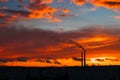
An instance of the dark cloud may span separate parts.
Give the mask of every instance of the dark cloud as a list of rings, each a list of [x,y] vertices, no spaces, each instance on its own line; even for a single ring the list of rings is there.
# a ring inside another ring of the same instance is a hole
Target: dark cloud
[[[68,17],[72,17],[76,15],[70,14],[58,14],[58,17],[62,17],[63,18]]]
[[[4,63],[7,62],[12,62],[16,59],[10,58],[0,58],[0,62]]]
[[[120,9],[120,0],[98,0],[100,1],[96,0],[72,0],[70,1],[74,3],[78,6],[82,6],[87,3],[89,3],[94,6],[97,7],[103,7],[109,9],[115,10]]]
[[[30,12],[28,11],[23,10],[25,11],[22,10],[14,10],[10,9],[6,9],[2,11],[9,13],[7,14],[11,14],[15,16],[16,15],[22,16],[26,16],[30,14]]]
[[[116,5],[120,5],[120,2],[115,2],[109,1],[105,1],[104,3],[111,6]]]
[[[16,59],[16,60],[21,62],[25,62],[29,59],[25,57],[19,57],[17,58]]]
[[[45,60],[40,58],[35,61],[39,62],[45,62]]]
[[[82,59],[81,58],[73,57],[71,58],[76,61],[81,61]]]
[[[0,47],[3,48],[4,48],[4,53],[2,54],[6,53],[7,56],[9,54],[7,54],[8,52],[11,56],[14,55],[21,55],[21,54],[29,57],[29,56],[33,57],[31,56],[37,57],[37,56],[39,57],[44,56],[49,52],[43,52],[45,51],[44,48],[45,47],[52,46],[50,45],[55,45],[59,43],[60,42],[56,40],[59,39],[60,34],[58,34],[54,32],[50,31],[46,31],[38,29],[28,29],[23,27],[18,29],[19,28],[11,27],[0,27],[0,45],[1,43]],[[2,55],[0,56],[6,56],[4,55],[0,54]],[[32,54],[34,53],[35,55]]]
[[[84,46],[87,51],[87,55],[93,54],[95,53],[91,51],[96,51],[96,50],[102,53],[104,53],[99,50],[104,50],[102,51],[109,50],[113,50],[112,54],[115,51],[117,51],[116,54],[117,55],[119,51],[119,42],[116,41],[120,39],[119,31],[120,33],[119,29],[108,29],[98,30],[95,28],[90,28],[78,30],[76,31],[59,33],[47,30],[45,30],[34,28],[27,28],[23,26],[17,26],[15,27],[0,27],[0,58],[7,58],[5,57],[11,58],[9,57],[15,58],[20,57],[33,58],[38,58],[36,59],[45,58],[45,59],[48,57],[55,59],[56,58],[66,58],[75,56],[79,56],[81,49],[79,48],[74,44],[70,43],[69,40],[73,40]],[[76,58],[74,58],[72,59],[78,60],[80,60]],[[98,54],[101,54],[99,53],[95,52]],[[48,60],[47,60],[48,62],[50,61]],[[95,45],[98,44],[100,45]],[[107,54],[109,54],[108,52]]]
[[[95,61],[102,62],[110,61],[111,62],[119,62],[119,58],[114,58],[110,57],[112,58],[109,57],[107,58],[96,58]]]
[[[116,10],[120,9],[120,0],[102,0],[96,1],[98,0],[94,0],[89,3],[93,3],[91,4],[98,7],[102,7],[114,10]]]
[[[97,61],[102,62],[106,61],[103,59],[94,59]]]
[[[24,0],[19,0],[17,1],[21,3],[19,5],[16,1],[17,6],[13,6],[15,7],[11,9],[4,7],[0,7],[0,12],[1,12],[7,16],[3,18],[1,19],[0,18],[0,22],[2,20],[5,20],[1,22],[7,23],[6,22],[5,18],[6,19],[9,19],[9,17],[13,17],[14,15],[14,19],[8,22],[10,23],[14,21],[14,20],[19,21],[19,19],[23,20],[32,19],[45,19],[51,22],[58,22],[63,21],[59,18],[57,17],[59,17],[58,14],[59,13],[63,13],[61,14],[68,16],[68,15],[70,16],[69,11],[70,10],[66,9],[58,8],[60,9],[52,7],[47,4],[49,4],[53,3],[53,0],[33,0],[26,4],[25,5]],[[58,13],[56,13],[57,11]]]
[[[119,59],[117,58],[105,58],[105,60],[111,61],[116,62],[114,61],[119,61]]]
[[[0,14],[0,22],[1,24],[5,24],[6,22],[6,26],[9,22],[10,23],[12,24],[13,21],[17,21],[18,20],[19,22],[20,17],[22,17],[24,18],[20,20],[22,20],[26,17],[28,17],[26,16],[30,14],[31,13],[27,11],[17,10],[5,9],[6,10],[2,10],[2,12]]]
[[[47,4],[42,4],[42,0],[34,0],[34,1],[29,3],[29,7],[28,8],[32,10],[37,10],[35,9],[40,10],[41,10],[47,7]]]
[[[49,60],[51,59],[46,59],[45,62],[48,63],[53,63]]]
[[[57,61],[55,61],[54,64],[59,64],[60,66],[61,63]]]

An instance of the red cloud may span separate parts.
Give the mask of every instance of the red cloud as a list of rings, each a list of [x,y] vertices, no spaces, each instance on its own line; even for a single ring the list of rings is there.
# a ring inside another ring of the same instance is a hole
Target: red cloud
[[[114,16],[115,19],[120,19],[120,16]]]
[[[42,30],[40,29],[29,29],[22,27],[19,29],[18,29],[14,27],[8,28],[10,27],[0,27],[0,44],[0,49],[1,55],[0,53],[0,58],[10,57],[12,58],[24,56],[25,57],[34,58],[32,57],[39,58],[46,58],[44,57],[56,58],[71,57],[80,55],[77,53],[80,52],[80,49],[75,45],[74,44],[63,41],[64,40],[68,41],[71,40],[71,39],[76,41],[79,40],[78,44],[79,43],[85,47],[86,49],[91,48],[89,49],[94,49],[108,46],[108,47],[113,45],[117,45],[120,43],[116,41],[119,39],[119,31],[115,30],[111,33],[110,30],[104,30],[104,35],[103,32],[99,32],[99,35],[96,37],[95,35],[97,34],[93,28],[94,32],[89,29],[88,29],[87,33],[86,30],[80,30],[80,32],[77,31],[73,32],[62,33],[60,34],[55,32]],[[111,36],[116,35],[114,38]],[[101,33],[104,36],[100,36]],[[100,38],[97,37],[99,36]],[[106,35],[108,36],[105,36]],[[88,39],[85,39],[86,38]],[[99,47],[96,47],[97,46]],[[67,55],[68,54],[70,55]]]
[[[100,56],[102,54],[107,55],[111,55],[112,52],[112,56],[113,56],[117,55],[119,58],[119,51],[120,53],[119,46],[120,42],[116,43],[116,39],[118,39],[120,35],[118,34],[120,33],[119,29],[115,29],[111,31],[111,29],[104,29],[99,31],[94,28],[89,28],[81,30],[74,31],[70,32],[60,33],[44,30],[38,29],[32,28],[34,29],[30,29],[23,27],[25,26],[20,26],[19,29],[16,27],[0,27],[0,61],[5,62],[11,62],[9,61],[16,62],[14,61],[23,62],[27,62],[28,65],[31,61],[33,62],[37,62],[42,61],[40,62],[55,64],[59,65],[64,63],[64,64],[68,63],[71,65],[73,65],[74,64],[69,62],[74,61],[79,61],[80,59],[76,57],[80,57],[80,55],[81,49],[74,44],[70,43],[69,44],[69,40],[75,40],[75,41],[79,39],[80,46],[81,45],[83,45],[87,51],[87,57],[96,55]],[[95,48],[96,45],[100,47]],[[96,37],[96,34],[100,34],[98,35]],[[110,43],[110,45],[106,45],[109,43]],[[96,61],[100,61],[102,60],[98,60]],[[86,47],[89,46],[89,48]],[[114,34],[114,39],[113,37]],[[100,38],[97,37],[99,36]],[[65,61],[67,62],[62,62]],[[86,38],[88,39],[85,39]],[[67,59],[68,58],[70,59]],[[108,61],[108,58],[107,59]],[[64,60],[65,59],[67,60]]]
[[[0,2],[7,2],[9,0],[0,0]]]
[[[62,21],[58,18],[59,17],[54,14],[57,12],[61,12],[65,14],[68,14],[69,12],[69,10],[67,9],[65,9],[53,8],[47,5],[46,6],[47,2],[50,3],[54,2],[51,0],[35,0],[37,1],[33,1],[30,3],[28,8],[31,13],[32,14],[29,14],[27,18],[39,18],[43,19],[41,18],[47,19],[51,22],[58,22]]]
[[[24,11],[22,10],[16,10],[2,9],[2,12],[6,14],[7,16],[8,14],[10,18],[10,14],[12,16],[16,16],[16,19],[19,19],[19,17],[22,17],[22,19],[37,19],[35,18],[40,19],[45,19],[51,22],[59,22],[63,21],[59,18],[59,14],[58,16],[57,14],[61,13],[65,15],[69,15],[69,10],[64,8],[64,9],[57,8],[51,7],[47,4],[52,4],[53,2],[53,0],[30,0],[30,2],[28,6],[24,5],[23,0],[19,0],[17,1],[22,2],[21,5],[19,5],[17,6],[21,8],[25,10]],[[2,13],[0,16],[3,16]]]
[[[74,3],[78,6],[81,6],[86,3],[86,2],[91,4],[96,7],[103,7],[109,9],[116,10],[120,9],[120,0],[72,0],[70,1]]]
[[[29,14],[27,18],[31,19],[29,18],[33,19],[31,18],[39,18],[39,19],[43,18],[48,19],[48,20],[53,22],[57,22],[62,21],[56,17],[54,17],[54,13],[58,11],[57,10],[56,8],[45,7],[44,9],[40,10],[30,10],[31,12],[30,16]]]
[[[70,16],[69,12],[70,13],[71,12],[67,9],[62,9],[49,6],[48,4],[51,4],[55,2],[52,0],[29,0],[29,2],[30,2],[28,6],[23,3],[24,1],[23,0],[17,0],[22,3],[21,4],[17,6],[19,7],[23,9],[24,9],[24,11],[16,10],[7,10],[7,8],[5,7],[2,8],[1,6],[2,13],[4,13],[10,17],[10,15],[12,16],[16,16],[16,19],[20,19],[18,18],[21,17],[24,19],[45,19],[51,22],[60,22],[62,21],[60,17],[62,16],[62,17],[66,16]],[[106,0],[108,1],[104,0],[98,0],[100,1],[96,0],[71,0],[71,2],[76,4],[77,6],[81,6],[86,3],[89,3],[96,7],[102,7],[114,10],[118,10],[120,7],[120,0]],[[1,0],[1,2],[5,2],[8,0]],[[115,16],[115,18],[119,19],[118,18],[118,17]],[[2,15],[4,14],[0,15],[0,16],[4,16]],[[12,23],[12,20],[11,21]]]
[[[0,13],[0,17],[4,17],[5,15],[6,14]]]
[[[85,0],[71,0],[71,2],[76,4],[78,6],[82,6],[85,2]]]
[[[96,0],[92,0],[91,3],[95,6],[100,7],[104,7],[110,9],[119,9],[120,7],[120,0],[98,0],[100,1]]]

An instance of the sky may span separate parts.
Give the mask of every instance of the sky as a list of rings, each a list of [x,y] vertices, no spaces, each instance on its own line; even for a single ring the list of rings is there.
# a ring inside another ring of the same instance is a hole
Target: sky
[[[97,65],[95,66],[114,65],[120,65],[120,0],[65,0],[0,0],[0,66],[25,66],[29,67],[34,66],[40,67],[53,66],[57,67],[58,66],[80,66],[81,56],[80,56],[82,51],[76,44],[72,43],[71,44],[71,40],[80,45],[84,47],[86,51],[86,61],[88,66]]]

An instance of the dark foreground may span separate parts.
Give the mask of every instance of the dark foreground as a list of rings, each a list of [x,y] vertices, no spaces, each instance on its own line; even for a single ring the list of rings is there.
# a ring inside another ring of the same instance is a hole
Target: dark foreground
[[[0,67],[0,80],[120,80],[120,66],[106,66],[102,67],[43,67],[45,68],[29,67],[30,68],[26,67]]]

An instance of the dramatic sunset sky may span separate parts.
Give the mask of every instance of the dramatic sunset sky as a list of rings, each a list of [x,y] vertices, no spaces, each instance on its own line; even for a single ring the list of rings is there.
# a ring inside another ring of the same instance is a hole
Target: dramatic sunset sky
[[[86,50],[86,61],[88,66],[97,65],[95,66],[106,65],[120,65],[120,0],[0,0],[0,66],[35,66],[39,67],[54,66],[80,66],[80,55],[82,50],[77,46],[74,44],[70,42],[72,40],[77,43],[83,46]]]

